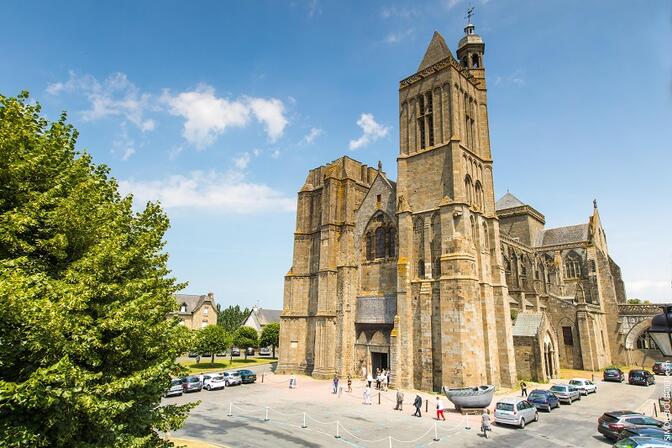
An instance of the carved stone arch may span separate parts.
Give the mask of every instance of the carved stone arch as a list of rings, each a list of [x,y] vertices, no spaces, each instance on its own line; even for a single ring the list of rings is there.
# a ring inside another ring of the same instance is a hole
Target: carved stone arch
[[[370,345],[375,345],[384,346],[389,345],[389,341],[383,332],[384,331],[378,330],[372,336],[370,340]]]
[[[361,344],[366,345],[369,343],[369,339],[367,336],[366,331],[361,331],[358,336],[357,339],[357,344]]]
[[[633,326],[630,330],[626,336],[624,345],[626,350],[632,350],[636,349],[636,343],[638,338],[651,327],[652,316],[642,320]]]

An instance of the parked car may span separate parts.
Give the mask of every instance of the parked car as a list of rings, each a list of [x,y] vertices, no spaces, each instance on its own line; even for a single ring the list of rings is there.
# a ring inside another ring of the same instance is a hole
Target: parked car
[[[240,349],[235,347],[231,349],[231,356],[240,356]]]
[[[635,370],[630,370],[628,377],[628,383],[632,385],[642,385],[647,386],[655,384],[655,376],[651,373],[646,370],[640,369]]]
[[[672,433],[668,432],[661,428],[655,427],[643,426],[634,427],[625,428],[619,432],[619,440],[628,438],[633,437],[645,437],[656,438],[662,440],[672,441]]]
[[[589,393],[597,393],[597,386],[589,380],[580,378],[576,378],[569,381],[569,385],[573,386],[579,390],[580,394],[587,396]]]
[[[261,356],[271,356],[272,352],[270,348],[266,347],[262,347],[261,349],[260,347],[259,354]]]
[[[560,402],[566,402],[571,405],[573,401],[580,400],[581,396],[579,390],[572,386],[568,384],[557,384],[552,386],[549,390],[558,398]]]
[[[670,442],[654,438],[648,437],[632,437],[617,441],[618,442],[612,446],[618,448],[659,448],[672,447],[672,442]]]
[[[246,350],[246,355],[249,356],[254,356],[255,354],[255,349],[251,347],[248,347]]]
[[[505,424],[518,426],[523,429],[527,423],[534,421],[538,421],[538,412],[535,406],[531,403],[521,398],[504,398],[497,403],[495,409],[494,415],[496,424]]]
[[[539,389],[535,389],[530,392],[527,400],[531,403],[538,409],[542,409],[550,412],[552,409],[560,406],[558,398],[551,391]]]
[[[214,374],[210,373],[202,375],[203,386],[206,390],[210,391],[211,390],[222,389],[225,387],[226,383],[223,375],[216,373]]]
[[[245,369],[244,369],[236,371],[239,373],[243,384],[250,383],[254,383],[256,380],[256,375],[253,371]]]
[[[203,384],[201,380],[200,376],[189,376],[183,379],[182,384],[183,392],[187,393],[188,392],[197,392],[202,390]]]
[[[643,426],[654,427],[662,427],[663,423],[660,421],[644,415],[631,411],[614,411],[604,413],[598,420],[598,432],[607,438],[613,440],[617,440],[621,431],[626,428],[643,427]]]
[[[658,361],[660,362],[655,362],[653,366],[652,367],[653,373],[659,375],[672,375],[672,361]]]
[[[182,387],[183,379],[172,379],[171,384],[168,389],[163,396],[167,397],[174,396],[178,395],[178,396],[183,394],[183,389]]]
[[[226,387],[230,386],[231,385],[239,385],[242,383],[242,379],[239,373],[237,372],[223,372],[222,375],[224,379]]]
[[[603,381],[613,381],[622,382],[625,380],[625,376],[624,372],[617,368],[606,368],[603,373]]]
[[[194,352],[190,352],[189,354],[188,352],[188,357],[193,358],[195,358],[199,356],[198,353]]]

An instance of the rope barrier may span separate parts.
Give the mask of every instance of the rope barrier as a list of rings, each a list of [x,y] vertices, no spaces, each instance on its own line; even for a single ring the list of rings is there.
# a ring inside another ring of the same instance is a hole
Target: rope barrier
[[[394,441],[401,443],[411,443],[416,442],[423,438],[433,430],[436,430],[436,421],[435,424],[431,427],[424,433],[420,436],[412,440],[402,440],[394,438],[390,436]]]
[[[362,442],[367,443],[378,443],[382,441],[388,440],[387,436],[383,438],[374,440],[369,440],[361,438],[357,436],[350,431],[345,428],[344,426],[337,422],[337,425],[341,427],[343,430],[345,432],[354,438]]]

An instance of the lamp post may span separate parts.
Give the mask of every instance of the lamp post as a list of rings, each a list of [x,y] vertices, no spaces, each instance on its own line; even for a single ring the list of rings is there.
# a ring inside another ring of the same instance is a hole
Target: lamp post
[[[653,317],[650,329],[648,331],[651,337],[653,338],[663,355],[668,357],[672,357],[672,305],[664,305],[663,307],[664,311],[661,313]]]

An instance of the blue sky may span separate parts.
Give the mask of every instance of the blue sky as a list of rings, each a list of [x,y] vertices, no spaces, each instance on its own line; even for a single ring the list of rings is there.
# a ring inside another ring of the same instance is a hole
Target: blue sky
[[[283,277],[291,265],[296,195],[309,169],[346,154],[372,166],[380,159],[389,175],[395,179],[398,147],[397,81],[414,73],[434,30],[440,31],[453,51],[463,32],[466,2],[457,0],[407,1],[200,1],[39,2],[10,0],[0,3],[0,93],[11,96],[27,88],[51,119],[65,109],[80,132],[80,148],[90,151],[98,163],[107,163],[125,191],[134,192],[138,201],[161,198],[173,224],[167,236],[170,265],[179,281],[189,281],[188,293],[214,292],[220,303],[282,307]],[[476,30],[485,39],[491,137],[497,198],[508,190],[546,215],[547,228],[586,222],[597,197],[612,257],[622,266],[628,296],[672,302],[672,198],[672,5],[667,1],[538,1],[474,0]]]

